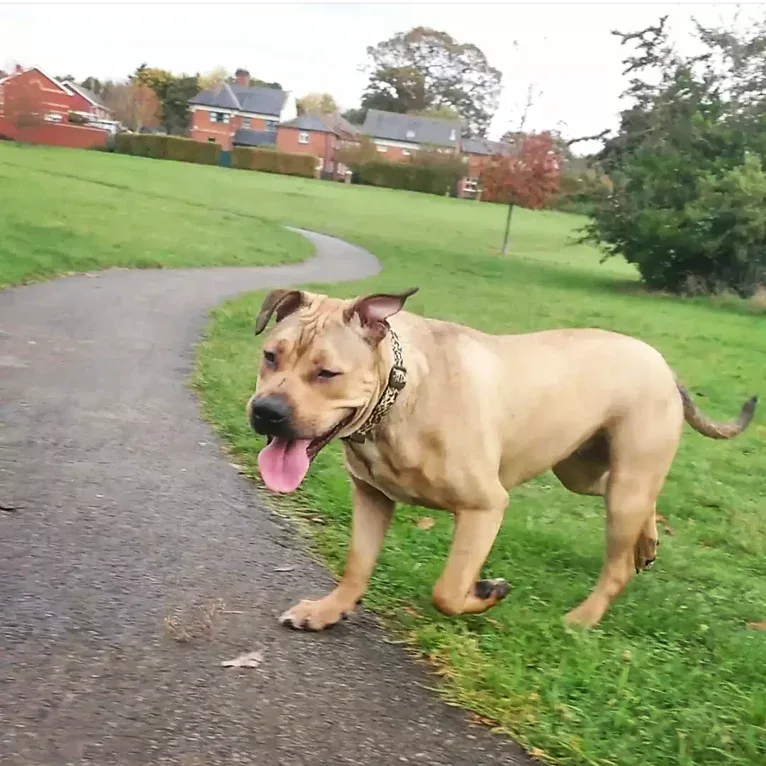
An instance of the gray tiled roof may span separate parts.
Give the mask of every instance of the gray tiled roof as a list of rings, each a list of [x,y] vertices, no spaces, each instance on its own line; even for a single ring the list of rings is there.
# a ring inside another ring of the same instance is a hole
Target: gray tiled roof
[[[263,131],[248,129],[240,129],[235,132],[233,139],[233,144],[241,146],[271,146],[275,145],[276,137],[276,132],[272,131]]]
[[[77,83],[72,81],[67,81],[64,85],[71,88],[77,92],[92,103],[94,103],[100,106],[105,106],[101,98],[92,91]]]
[[[312,131],[333,132],[332,127],[325,122],[322,115],[307,113],[301,115],[290,121],[281,124],[282,127],[289,127],[307,131]]]
[[[451,120],[414,116],[369,109],[361,131],[375,138],[386,139],[410,143],[452,147],[456,146],[461,133],[461,124],[459,120]]]
[[[264,87],[247,87],[234,84],[224,83],[220,86],[203,91],[190,100],[189,104],[230,109],[257,114],[272,115],[278,118],[287,98],[287,93],[283,91]]]
[[[280,115],[288,94],[281,90],[263,87],[248,87],[237,85],[230,85],[231,89],[240,103],[242,111],[276,116]]]
[[[230,109],[239,110],[241,106],[230,85],[226,82],[213,88],[201,92],[191,99],[189,103],[193,104]]]
[[[511,148],[510,143],[494,141],[482,138],[464,138],[461,143],[461,148],[464,153],[480,155],[492,155],[510,152]]]

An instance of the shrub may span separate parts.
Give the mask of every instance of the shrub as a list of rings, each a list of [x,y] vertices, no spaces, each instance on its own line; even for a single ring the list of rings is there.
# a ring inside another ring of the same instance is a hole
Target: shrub
[[[120,133],[115,136],[114,151],[135,156],[147,157],[155,159],[164,159],[201,164],[218,165],[222,148],[217,144],[200,142],[176,136],[150,134]]]
[[[608,176],[593,168],[582,170],[573,170],[567,169],[561,172],[559,194],[548,203],[549,208],[563,212],[587,215],[593,214],[597,206],[601,204],[608,196],[612,188],[612,183]]]
[[[279,150],[244,147],[235,147],[232,151],[232,168],[251,170],[311,178],[316,176],[319,159],[313,155],[284,152]]]
[[[451,154],[445,155],[424,149],[412,156],[409,161],[400,163],[376,160],[361,163],[357,168],[358,181],[363,184],[441,195],[450,194],[455,195],[458,180],[466,173],[461,158]]]

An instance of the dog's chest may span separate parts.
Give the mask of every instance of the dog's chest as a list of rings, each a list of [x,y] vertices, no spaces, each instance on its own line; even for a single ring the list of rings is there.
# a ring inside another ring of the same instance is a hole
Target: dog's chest
[[[421,461],[409,460],[406,451],[390,449],[389,445],[368,441],[363,444],[347,443],[345,451],[347,468],[353,476],[376,488],[389,498],[397,502],[437,509],[448,509],[451,504],[445,494],[444,489],[433,483]]]

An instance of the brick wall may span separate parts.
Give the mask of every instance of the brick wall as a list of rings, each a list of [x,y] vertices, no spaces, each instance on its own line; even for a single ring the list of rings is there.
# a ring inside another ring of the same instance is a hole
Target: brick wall
[[[13,121],[0,117],[0,134],[15,140],[37,144],[77,148],[92,148],[106,145],[108,132],[95,128],[65,124],[47,124],[18,129]]]
[[[327,170],[333,170],[337,146],[337,139],[335,135],[329,132],[311,131],[302,131],[297,128],[279,126],[276,145],[280,151],[304,154],[311,154],[322,159]],[[308,143],[301,143],[300,137],[303,132],[308,136]]]

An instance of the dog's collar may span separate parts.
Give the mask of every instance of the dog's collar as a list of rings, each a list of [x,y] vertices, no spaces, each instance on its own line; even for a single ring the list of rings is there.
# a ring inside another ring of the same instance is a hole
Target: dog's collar
[[[388,334],[390,338],[393,355],[393,365],[390,369],[387,384],[368,418],[358,430],[341,440],[357,443],[363,443],[372,429],[376,427],[390,410],[394,404],[401,390],[405,387],[407,379],[407,372],[403,362],[402,346],[395,332],[389,327]]]

